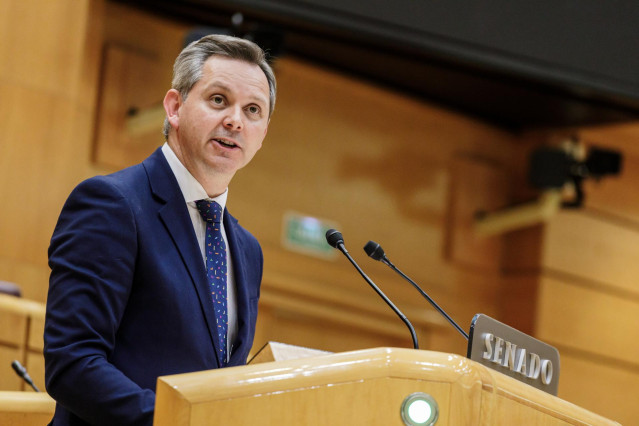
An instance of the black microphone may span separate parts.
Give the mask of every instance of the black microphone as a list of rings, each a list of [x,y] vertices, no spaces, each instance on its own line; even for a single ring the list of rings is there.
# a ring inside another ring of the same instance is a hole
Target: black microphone
[[[413,285],[430,303],[443,316],[468,340],[469,336],[441,307],[409,277],[391,263],[386,256],[381,246],[377,243],[373,241],[369,241],[364,247],[364,251],[372,258],[381,262],[387,265],[396,272]]]
[[[412,325],[406,317],[373,282],[362,270],[350,255],[344,245],[344,241],[341,233],[334,229],[329,229],[326,233],[326,239],[329,245],[339,250],[344,254],[366,281],[407,326],[411,334],[414,349],[419,349],[416,333]]]
[[[28,374],[25,367],[23,367],[19,361],[15,360],[11,364],[14,370],[17,374],[19,376],[37,392],[41,392],[40,391],[34,383]]]

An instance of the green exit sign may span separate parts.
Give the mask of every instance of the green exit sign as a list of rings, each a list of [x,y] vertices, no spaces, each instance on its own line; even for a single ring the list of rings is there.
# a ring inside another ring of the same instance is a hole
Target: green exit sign
[[[322,219],[293,212],[289,212],[284,215],[283,233],[282,240],[284,246],[290,250],[314,256],[326,258],[333,258],[337,254],[335,249],[327,244],[325,236],[326,231],[332,228],[337,228],[337,224]]]

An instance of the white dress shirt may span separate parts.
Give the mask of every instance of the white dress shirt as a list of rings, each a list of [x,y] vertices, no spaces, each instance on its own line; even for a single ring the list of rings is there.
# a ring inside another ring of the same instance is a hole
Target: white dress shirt
[[[166,142],[162,147],[162,151],[177,181],[186,202],[202,256],[204,269],[206,264],[205,245],[206,223],[200,214],[196,206],[195,202],[202,199],[212,200],[218,203],[224,211],[227,199],[228,189],[220,195],[214,198],[210,198],[202,186],[190,173],[177,157],[169,145]],[[227,246],[227,297],[228,331],[227,339],[228,343],[227,354],[230,359],[233,344],[238,333],[237,307],[236,296],[236,287],[234,277],[232,260],[228,246],[224,224],[221,222],[221,231],[225,242]]]

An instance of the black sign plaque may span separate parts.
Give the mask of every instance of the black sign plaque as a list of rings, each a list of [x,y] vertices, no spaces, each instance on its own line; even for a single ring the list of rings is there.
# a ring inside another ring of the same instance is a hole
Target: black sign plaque
[[[553,395],[557,396],[560,367],[559,356],[557,349],[509,326],[493,319],[483,314],[476,314],[472,320],[469,337],[467,357],[481,364]]]

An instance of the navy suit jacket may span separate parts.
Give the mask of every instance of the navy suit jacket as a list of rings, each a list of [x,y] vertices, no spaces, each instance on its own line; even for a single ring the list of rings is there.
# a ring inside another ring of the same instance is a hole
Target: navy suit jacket
[[[154,407],[156,380],[158,376],[218,368],[216,321],[202,257],[185,201],[177,182],[162,152],[158,149],[142,163],[111,175],[91,178],[76,187],[65,204],[54,232],[49,250],[50,279],[44,337],[45,374],[47,391],[57,402],[52,425],[151,425]],[[233,263],[236,284],[239,331],[228,366],[244,365],[253,342],[263,262],[261,249],[256,239],[225,211],[223,219]]]

